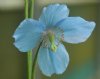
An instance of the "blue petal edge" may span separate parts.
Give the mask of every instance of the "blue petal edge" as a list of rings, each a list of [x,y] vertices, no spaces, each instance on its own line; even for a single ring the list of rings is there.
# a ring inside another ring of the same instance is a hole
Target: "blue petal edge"
[[[16,48],[20,49],[19,50],[19,51],[24,52],[30,51],[32,49],[38,44],[41,38],[41,35],[44,29],[45,29],[45,25],[44,27],[43,23],[40,22],[33,19],[26,19],[20,23],[18,27],[14,33],[13,38],[15,38],[14,46],[15,44]]]
[[[62,74],[66,69],[68,65],[69,61],[69,56],[65,48],[61,43],[58,47],[57,51],[56,52],[52,52],[49,48],[45,48],[41,47],[38,54],[38,62],[40,69],[44,75],[49,76],[49,77],[55,73],[56,74]]]
[[[90,21],[92,22],[88,21],[87,21],[80,17],[67,17],[67,18],[58,24],[58,25],[64,32],[64,41],[70,43],[80,43],[86,41],[89,37],[93,31],[94,29],[96,24],[95,23],[95,22]]]

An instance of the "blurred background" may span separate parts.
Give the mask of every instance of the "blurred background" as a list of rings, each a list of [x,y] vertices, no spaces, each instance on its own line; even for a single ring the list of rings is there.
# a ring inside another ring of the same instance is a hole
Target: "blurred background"
[[[85,42],[80,44],[65,44],[66,47],[69,53],[70,58],[70,62],[68,67],[65,72],[61,75],[53,75],[53,76],[49,78],[41,74],[41,73],[37,65],[37,79],[100,79],[100,0],[35,0],[35,19],[39,19],[38,18],[40,15],[43,7],[51,3],[63,3],[67,4],[70,10],[70,16],[80,16],[87,20],[92,20],[96,22],[96,27],[90,38]],[[21,20],[22,21],[24,18],[24,0],[0,0],[0,79],[27,79],[27,55],[19,52],[13,45],[14,40],[12,37],[13,33],[17,27]]]

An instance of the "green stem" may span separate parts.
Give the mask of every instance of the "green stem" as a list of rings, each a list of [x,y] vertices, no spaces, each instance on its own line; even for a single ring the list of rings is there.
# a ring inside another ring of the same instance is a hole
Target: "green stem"
[[[38,54],[36,52],[36,55],[32,64],[32,51],[29,51],[27,54],[28,68],[28,79],[36,79],[35,78],[35,68],[37,57]],[[34,12],[34,0],[29,0],[31,1],[30,4],[31,2],[30,7],[30,15],[29,12],[29,5],[27,4],[29,4],[28,0],[25,0],[25,19],[26,19],[30,18],[28,17],[33,18]],[[33,63],[33,67],[32,69],[32,65]],[[34,78],[33,77],[34,74]]]
[[[37,51],[35,56],[33,57],[35,57],[33,62],[32,69],[32,79],[35,79],[35,68],[37,60],[38,52],[39,51]],[[30,0],[30,18],[33,18],[34,16],[34,1],[36,0]],[[37,50],[39,50],[40,46],[39,47]]]
[[[27,53],[28,65],[28,79],[32,79],[32,51],[30,51]]]
[[[25,0],[25,19],[29,18],[28,17],[28,0]]]
[[[30,0],[30,18],[33,18],[34,14],[34,0]]]
[[[27,54],[28,67],[28,79],[32,79],[32,51],[29,51]],[[29,17],[28,10],[29,12],[28,8],[29,10],[29,6],[28,3],[29,5],[28,0],[25,0],[25,19],[28,19]]]
[[[32,78],[35,79],[35,68],[37,60],[39,50],[42,43],[42,41],[39,45],[39,47],[37,49],[34,60],[33,64],[32,68],[33,66],[32,73]]]

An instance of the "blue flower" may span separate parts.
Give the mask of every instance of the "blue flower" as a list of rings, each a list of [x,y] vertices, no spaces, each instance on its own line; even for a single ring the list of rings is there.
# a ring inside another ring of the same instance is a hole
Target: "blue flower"
[[[20,24],[16,30],[13,36],[15,39],[14,45],[22,52],[26,52],[33,49],[39,45],[41,42],[41,45],[38,54],[38,62],[40,69],[44,75],[49,76],[50,76],[55,73],[56,74],[62,74],[66,69],[68,65],[69,61],[69,57],[68,53],[62,43],[62,41],[69,43],[80,43],[85,41],[91,34],[95,26],[95,22],[93,22],[87,21],[80,17],[68,17],[69,13],[69,10],[66,5],[54,4],[53,4],[46,7],[44,8],[40,17],[38,21],[37,21],[33,19],[26,19],[20,23]]]

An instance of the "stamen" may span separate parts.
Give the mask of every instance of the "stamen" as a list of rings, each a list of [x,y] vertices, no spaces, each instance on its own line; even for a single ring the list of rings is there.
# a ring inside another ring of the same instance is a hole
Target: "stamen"
[[[62,30],[59,28],[56,28],[52,29],[50,31],[50,29],[44,32],[43,33],[43,41],[42,46],[48,48],[49,48],[54,52],[56,52],[57,48],[61,42],[62,40],[63,38],[64,40],[64,36],[63,32],[64,34],[63,30]]]

